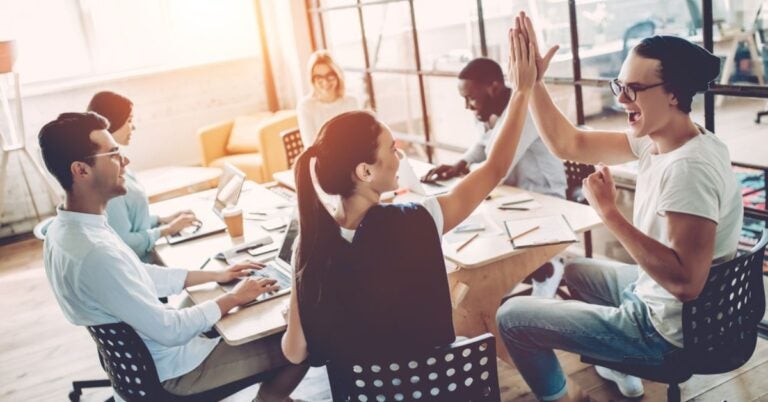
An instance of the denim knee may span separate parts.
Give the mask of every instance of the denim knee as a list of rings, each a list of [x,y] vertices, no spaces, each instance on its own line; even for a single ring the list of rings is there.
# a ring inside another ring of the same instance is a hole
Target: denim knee
[[[589,258],[575,258],[566,262],[564,268],[564,273],[563,277],[567,285],[576,287],[583,282],[584,278],[590,276],[587,272],[595,268],[593,264],[589,263],[593,260]]]
[[[497,325],[502,336],[512,336],[516,330],[529,323],[531,319],[535,319],[537,309],[531,308],[530,303],[534,298],[527,296],[519,296],[508,299],[497,311],[496,316]]]

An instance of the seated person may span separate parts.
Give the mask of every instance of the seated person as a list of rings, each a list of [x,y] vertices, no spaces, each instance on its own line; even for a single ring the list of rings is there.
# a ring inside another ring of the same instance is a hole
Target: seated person
[[[660,364],[666,355],[683,348],[682,303],[696,298],[704,287],[711,265],[735,257],[743,216],[739,185],[732,171],[727,148],[714,134],[694,123],[689,116],[693,94],[705,90],[719,72],[720,60],[700,47],[680,38],[669,36],[654,36],[642,40],[629,54],[624,62],[618,79],[612,81],[611,89],[627,112],[628,126],[626,132],[602,131],[586,132],[573,126],[554,104],[541,78],[557,48],[553,48],[543,57],[537,54],[538,78],[530,103],[536,124],[547,146],[560,158],[597,165],[597,171],[584,181],[585,196],[604,222],[638,264],[632,265],[586,259],[567,264],[565,279],[574,296],[584,302],[562,301],[521,297],[510,299],[498,310],[497,319],[500,333],[518,370],[539,399],[567,401],[585,397],[574,388],[567,396],[566,379],[553,350],[558,349],[616,362],[641,360],[649,364]],[[616,191],[609,168],[597,163],[617,164],[639,159],[633,223],[627,221],[616,208]],[[596,366],[599,375],[617,384],[621,393],[629,398],[644,394],[640,379]],[[530,19],[522,13],[516,24],[536,50],[538,46]]]
[[[345,83],[342,71],[326,50],[318,50],[311,55],[308,62],[308,70],[312,87],[310,94],[301,99],[297,107],[297,115],[299,128],[303,143],[305,148],[311,146],[314,142],[322,125],[331,118],[345,112],[359,109],[358,100],[352,96],[345,94]]]
[[[398,188],[397,173],[402,156],[388,127],[366,111],[347,112],[332,119],[324,125],[316,142],[299,156],[295,170],[299,204],[300,235],[295,260],[295,290],[291,295],[287,330],[283,339],[283,349],[290,362],[302,362],[308,357],[311,364],[322,365],[329,361],[347,362],[353,358],[362,359],[388,356],[440,345],[446,345],[455,340],[451,304],[440,236],[463,221],[485,198],[505,176],[511,164],[524,122],[530,88],[535,78],[535,64],[518,45],[517,63],[523,64],[512,78],[519,90],[511,96],[506,116],[500,123],[500,132],[486,162],[463,179],[445,196],[426,198],[422,203],[384,204],[379,203],[381,194]],[[323,193],[340,196],[340,203],[334,214],[325,208],[318,195],[313,177]]]
[[[57,215],[48,230],[44,246],[44,262],[46,273],[54,294],[66,318],[75,325],[88,326],[124,322],[134,328],[144,341],[152,356],[162,385],[173,394],[187,395],[218,387],[262,372],[273,371],[275,376],[262,384],[256,400],[271,401],[284,401],[306,373],[306,366],[291,365],[281,353],[279,336],[273,336],[235,347],[216,340],[199,336],[233,308],[253,300],[261,294],[276,290],[275,281],[263,278],[242,280],[232,291],[215,299],[189,308],[175,309],[162,304],[157,298],[180,292],[186,287],[211,281],[226,282],[248,275],[249,271],[263,266],[250,263],[235,265],[221,271],[191,271],[181,268],[168,268],[142,263],[135,254],[108,226],[104,212],[109,199],[126,193],[125,166],[129,163],[107,130],[108,122],[101,116],[90,113],[66,113],[42,127],[38,138],[45,165],[66,191],[66,202],[57,208]]]
[[[180,211],[168,216],[160,217],[149,213],[149,202],[143,188],[131,170],[125,169],[125,186],[127,190],[126,194],[115,197],[108,201],[106,209],[107,220],[109,224],[122,239],[139,257],[143,262],[152,262],[155,242],[162,236],[172,235],[195,223],[196,219],[193,212],[188,210]],[[128,99],[116,93],[105,91],[94,95],[88,106],[88,111],[94,112],[106,118],[109,123],[108,129],[117,143],[122,146],[128,146],[135,127],[133,123],[133,103]]]
[[[474,112],[478,125],[479,139],[454,165],[441,165],[428,172],[424,179],[447,179],[467,173],[470,165],[486,160],[488,150],[498,135],[497,121],[504,117],[505,109],[513,90],[506,85],[501,67],[493,60],[486,58],[476,58],[468,63],[459,73],[459,93],[465,100],[466,108]],[[566,192],[567,184],[563,162],[551,154],[539,136],[530,116],[526,116],[526,120],[521,138],[510,170],[504,180],[504,184],[543,194],[564,198]],[[534,296],[552,297],[562,277],[563,267],[557,257],[530,275]]]

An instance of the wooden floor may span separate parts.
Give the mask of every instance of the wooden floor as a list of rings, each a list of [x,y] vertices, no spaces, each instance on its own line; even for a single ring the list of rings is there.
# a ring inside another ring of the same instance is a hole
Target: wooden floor
[[[28,239],[0,247],[0,310],[4,314],[0,344],[0,401],[66,401],[72,380],[105,378],[97,361],[95,347],[84,329],[73,326],[64,319],[48,287],[42,263],[42,243],[34,239]],[[768,342],[761,339],[753,358],[741,369],[728,374],[707,376],[696,376],[682,386],[684,399],[696,401],[768,401]],[[575,381],[596,401],[625,401],[613,385],[599,378],[592,367],[581,363],[577,356],[567,353],[559,353],[561,361],[570,381]],[[503,401],[536,401],[515,369],[499,361],[500,381]],[[313,401],[327,400],[329,395],[322,370],[315,370],[294,396]],[[645,382],[645,401],[665,401],[665,385]],[[83,401],[102,401],[110,394],[107,389],[84,392]],[[253,388],[227,399],[231,402],[249,401],[256,392]]]

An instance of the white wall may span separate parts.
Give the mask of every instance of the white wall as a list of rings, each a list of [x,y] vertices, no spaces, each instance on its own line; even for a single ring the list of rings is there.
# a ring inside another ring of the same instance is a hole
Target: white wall
[[[164,165],[193,165],[201,163],[196,131],[200,127],[243,114],[266,110],[267,106],[264,90],[262,60],[253,58],[179,70],[100,82],[51,91],[22,87],[22,93],[27,144],[34,153],[38,153],[36,136],[42,126],[64,111],[84,111],[93,93],[103,90],[111,90],[125,95],[134,101],[134,119],[137,129],[127,150],[133,169],[137,170]],[[14,156],[9,162],[8,180],[4,194],[0,194],[0,203],[4,203],[4,211],[0,219],[0,238],[29,231],[36,222],[35,213],[26,190],[18,162]],[[41,215],[52,215],[53,208],[47,199],[41,181],[27,167],[26,171]]]

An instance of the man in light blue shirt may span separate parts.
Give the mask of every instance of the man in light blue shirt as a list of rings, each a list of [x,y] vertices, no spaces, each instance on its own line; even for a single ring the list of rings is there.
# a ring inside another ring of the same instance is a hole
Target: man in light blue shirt
[[[45,239],[44,258],[46,273],[55,296],[66,318],[75,325],[89,326],[120,322],[124,322],[136,330],[150,351],[163,386],[172,393],[182,395],[197,393],[273,369],[275,376],[261,386],[257,400],[284,401],[306,372],[306,366],[291,366],[282,354],[279,337],[270,337],[233,348],[217,339],[209,339],[199,336],[233,308],[248,302],[263,293],[276,290],[275,281],[270,279],[244,279],[230,292],[216,299],[187,308],[175,309],[162,304],[157,298],[177,293],[186,287],[212,281],[227,282],[248,275],[249,270],[262,268],[257,264],[238,264],[221,271],[189,271],[179,268],[168,268],[142,263],[135,254],[108,225],[104,213],[107,200],[126,192],[124,174],[128,159],[122,155],[116,142],[106,130],[108,122],[95,113],[65,113],[43,127],[38,138],[46,166],[66,191],[66,202],[57,209],[58,215],[49,228]]]

